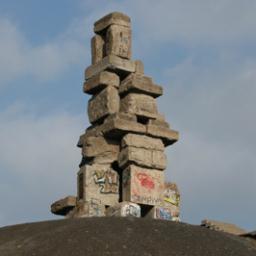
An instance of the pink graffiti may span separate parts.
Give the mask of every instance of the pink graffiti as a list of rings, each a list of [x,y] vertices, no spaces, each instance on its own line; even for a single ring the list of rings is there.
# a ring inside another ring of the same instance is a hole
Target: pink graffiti
[[[148,175],[144,173],[139,173],[136,175],[138,179],[140,182],[141,186],[142,186],[148,189],[154,189],[155,187],[154,181],[153,181],[152,177],[151,177]]]

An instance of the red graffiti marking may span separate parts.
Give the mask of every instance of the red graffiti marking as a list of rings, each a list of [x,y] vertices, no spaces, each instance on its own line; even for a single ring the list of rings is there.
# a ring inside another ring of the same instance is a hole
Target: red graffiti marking
[[[142,186],[148,189],[154,189],[155,185],[153,180],[152,177],[151,177],[148,175],[144,173],[139,173],[136,175],[138,179],[140,182],[141,186]]]

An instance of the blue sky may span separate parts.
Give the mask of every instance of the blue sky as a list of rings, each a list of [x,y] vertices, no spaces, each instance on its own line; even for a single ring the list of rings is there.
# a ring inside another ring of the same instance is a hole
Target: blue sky
[[[204,0],[182,1],[178,0],[102,1],[83,0],[43,1],[34,0],[14,1],[0,1],[0,176],[0,226],[56,218],[50,214],[49,207],[52,202],[68,194],[75,194],[76,182],[80,152],[75,146],[79,136],[88,125],[86,110],[88,96],[82,93],[83,71],[90,63],[90,39],[93,34],[93,22],[110,11],[121,11],[126,13],[132,18],[133,34],[133,59],[140,59],[144,62],[146,75],[152,76],[156,83],[163,84],[165,95],[158,100],[160,112],[164,114],[173,128],[181,132],[180,142],[167,149],[168,159],[167,179],[178,182],[182,193],[182,221],[199,224],[202,219],[207,218],[232,222],[245,228],[251,230],[256,228],[256,205],[255,201],[256,187],[256,162],[255,155],[256,141],[254,133],[256,129],[255,113],[256,77],[256,52],[255,48],[256,4],[255,0],[220,0],[212,1]]]

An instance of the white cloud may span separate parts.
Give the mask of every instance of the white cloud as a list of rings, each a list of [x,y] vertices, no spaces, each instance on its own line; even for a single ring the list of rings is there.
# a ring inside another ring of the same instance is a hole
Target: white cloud
[[[70,26],[62,35],[58,35],[49,41],[38,45],[32,45],[29,39],[25,37],[20,29],[8,19],[0,19],[0,32],[1,36],[0,47],[0,88],[6,86],[9,81],[13,81],[27,75],[40,80],[46,80],[54,78],[64,72],[70,67],[82,62],[83,58],[87,50],[80,35],[76,34],[76,28]]]
[[[25,107],[25,111],[20,111],[20,106],[15,106],[0,114],[0,139],[1,143],[0,148],[0,198],[3,203],[0,212],[3,216],[0,225],[18,222],[45,219],[54,217],[50,214],[49,207],[54,200],[67,195],[76,193],[76,174],[79,169],[78,165],[81,159],[80,151],[76,147],[77,141],[84,128],[82,124],[83,117],[78,115],[74,116],[67,113],[55,113],[45,116],[37,117],[32,114],[28,114]]]

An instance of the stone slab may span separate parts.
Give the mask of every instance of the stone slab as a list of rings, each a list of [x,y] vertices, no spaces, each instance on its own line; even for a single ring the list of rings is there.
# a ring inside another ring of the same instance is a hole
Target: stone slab
[[[110,116],[106,119],[103,125],[103,134],[111,138],[119,138],[119,139],[126,134],[131,132],[143,134],[146,133],[146,126],[137,122],[122,118],[122,116],[120,112],[119,114]]]
[[[92,64],[95,64],[102,60],[104,56],[104,50],[103,52],[104,46],[104,39],[99,35],[95,35],[91,40],[91,50]]]
[[[141,93],[149,95],[155,98],[160,96],[163,94],[163,90],[161,86],[155,85],[152,80],[152,78],[140,74],[132,73],[124,79],[120,85],[119,90],[120,95],[122,95],[126,94],[130,92]]]
[[[117,88],[119,87],[120,81],[119,76],[114,73],[105,71],[103,71],[84,82],[83,89],[84,92],[89,94],[93,94],[93,95],[98,93],[104,89],[108,86],[112,86]]]
[[[148,95],[141,94],[135,93],[130,93],[125,96],[125,97],[121,99],[120,106],[120,110],[121,112],[130,113],[136,115],[137,117],[148,118],[156,118],[158,114],[156,100],[152,97]]]
[[[101,204],[99,200],[94,199],[88,200],[90,201],[79,200],[76,207],[69,213],[67,217],[70,218],[75,218],[94,217],[101,217],[105,216],[105,206]]]
[[[153,150],[164,151],[164,145],[161,139],[153,138],[145,135],[135,134],[130,133],[126,135],[122,138],[121,145],[123,148],[129,146],[140,148],[148,149]]]
[[[169,129],[170,127],[169,123],[167,122],[166,121],[164,116],[159,114],[155,119],[149,119],[148,122],[149,125],[154,125],[159,127],[163,127]]]
[[[92,124],[97,122],[101,122],[106,116],[111,114],[116,113],[119,111],[120,104],[120,100],[119,96],[118,91],[116,88],[112,87],[106,87],[104,90],[90,99],[88,105],[88,114],[89,120]]]
[[[122,13],[118,12],[113,12],[103,17],[94,23],[94,32],[96,33],[100,33],[104,30],[111,25],[115,24],[127,27],[129,27],[131,26],[131,22],[130,18],[126,15]]]
[[[178,141],[179,137],[179,132],[176,131],[165,127],[161,127],[156,125],[148,124],[147,126],[146,124],[147,134],[153,137],[160,138],[161,138],[165,146],[168,146],[173,144]]]
[[[128,201],[139,204],[152,205],[158,205],[162,202],[164,183],[164,172],[162,171],[143,168],[138,167],[134,165],[131,165],[123,171],[122,189],[123,199],[124,201]]]
[[[180,221],[179,216],[176,215],[176,212],[173,212],[172,208],[167,207],[155,206],[154,206],[145,217],[147,218],[151,218],[161,220],[176,221]]]
[[[114,205],[118,203],[119,197],[119,176],[117,172],[110,167],[110,165],[103,165],[96,164],[92,165],[86,165],[82,167],[78,173],[77,184],[78,182],[78,200],[82,199],[86,201],[89,201],[93,199],[98,200],[100,204],[107,205]]]
[[[135,69],[135,73],[142,75],[144,74],[144,65],[142,61],[140,60],[135,60],[135,65],[136,65]]]
[[[135,62],[131,60],[124,59],[114,55],[109,55],[105,57],[100,61],[97,64],[89,66],[85,71],[85,80],[89,79],[99,73],[103,71],[112,71],[119,75],[121,77],[125,77],[129,74],[135,72],[136,66]]]
[[[110,206],[106,211],[106,216],[127,217],[137,217],[137,218],[141,217],[141,209],[139,205],[134,203],[123,201],[125,202],[121,202],[113,206]]]
[[[85,157],[89,157],[87,158],[99,156],[105,153],[109,152],[113,152],[116,154],[118,154],[120,150],[120,146],[118,141],[111,140],[102,136],[93,136],[85,138],[85,139],[83,143],[82,154]]]
[[[112,54],[118,56],[122,58],[130,59],[131,57],[131,28],[113,24],[107,29],[106,38],[106,55],[110,55]]]
[[[134,164],[138,166],[154,169],[163,170],[165,169],[167,164],[167,160],[166,156],[163,151],[144,149],[146,148],[138,148],[129,146],[122,149],[119,155],[118,160],[119,167],[124,168],[131,164]]]
[[[51,211],[53,214],[65,216],[76,206],[77,198],[74,196],[68,196],[55,202],[51,205]]]

